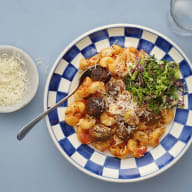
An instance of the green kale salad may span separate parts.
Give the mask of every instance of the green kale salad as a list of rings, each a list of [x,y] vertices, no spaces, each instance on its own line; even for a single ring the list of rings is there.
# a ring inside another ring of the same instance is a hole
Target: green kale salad
[[[165,60],[161,61],[157,60],[153,55],[152,57],[147,55],[145,58],[141,59],[142,58],[137,58],[135,65],[128,75],[124,80],[127,88],[127,90],[131,92],[133,96],[135,101],[137,102],[139,106],[146,105],[149,111],[156,113],[160,113],[161,109],[177,107],[184,107],[184,84],[180,77],[179,66],[180,65],[173,61],[169,62]]]

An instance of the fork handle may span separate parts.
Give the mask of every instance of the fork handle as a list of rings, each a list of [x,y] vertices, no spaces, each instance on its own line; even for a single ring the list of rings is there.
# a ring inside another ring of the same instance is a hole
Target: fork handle
[[[53,106],[46,111],[41,113],[42,114],[40,114],[35,118],[27,124],[21,129],[17,135],[17,139],[20,140],[22,140],[26,135],[33,127],[35,125],[42,119],[52,111],[59,106],[64,102],[70,97],[74,94],[77,89],[74,90],[67,96],[61,100]]]

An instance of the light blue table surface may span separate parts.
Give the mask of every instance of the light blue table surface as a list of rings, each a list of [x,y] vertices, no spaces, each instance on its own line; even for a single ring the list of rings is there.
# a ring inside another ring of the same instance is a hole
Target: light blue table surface
[[[149,27],[158,31],[166,35],[182,48],[191,61],[192,59],[192,37],[179,37],[172,32],[168,25],[168,18],[169,0],[98,0],[94,1],[88,0],[20,0],[0,0],[0,44],[6,44],[13,45],[22,49],[29,53],[34,60],[41,64],[37,65],[40,77],[40,85],[36,96],[30,104],[21,110],[10,114],[0,114],[0,192],[48,192],[59,191],[98,192],[103,191],[107,192],[128,191],[132,192],[136,191],[149,192],[168,192],[191,191],[192,183],[192,146],[176,164],[165,172],[153,178],[141,182],[122,184],[104,182],[91,177],[81,172],[74,167],[62,156],[53,143],[50,137],[44,120],[42,120],[26,138],[22,142],[16,141],[16,134],[22,126],[43,110],[43,100],[45,83],[49,72],[54,62],[60,53],[70,42],[83,33],[91,29],[102,25],[116,23],[128,23],[137,24]]]

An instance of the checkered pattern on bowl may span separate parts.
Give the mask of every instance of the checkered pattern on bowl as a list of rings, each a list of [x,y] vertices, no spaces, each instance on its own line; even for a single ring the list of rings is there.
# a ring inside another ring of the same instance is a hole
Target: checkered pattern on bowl
[[[154,54],[157,59],[162,60],[164,59],[169,61],[173,60],[180,64],[180,71],[182,78],[185,83],[185,104],[184,109],[177,108],[174,120],[172,124],[158,146],[149,150],[142,158],[138,159],[129,157],[122,160],[109,155],[104,154],[87,145],[84,145],[79,142],[74,128],[65,123],[64,118],[65,109],[68,105],[67,101],[48,115],[46,121],[51,137],[62,154],[75,166],[86,173],[97,178],[114,182],[131,182],[145,179],[156,175],[165,170],[175,163],[184,153],[191,143],[192,125],[192,71],[190,62],[181,50],[171,40],[159,33],[150,29],[140,26],[134,25],[118,24],[98,28],[87,33],[70,44],[61,54],[53,67],[48,79],[45,93],[44,108],[46,109],[53,105],[68,94],[73,80],[78,71],[80,58],[88,58],[98,53],[102,48],[109,47],[113,44],[117,44],[123,47],[133,46],[139,49],[144,49],[148,54],[152,55]]]

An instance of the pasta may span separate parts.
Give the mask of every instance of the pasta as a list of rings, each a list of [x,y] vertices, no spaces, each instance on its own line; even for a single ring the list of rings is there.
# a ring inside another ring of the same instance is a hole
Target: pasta
[[[111,141],[109,140],[106,141],[102,142],[104,141],[100,142],[102,141],[95,141],[93,142],[93,146],[98,150],[102,152],[103,152],[108,149],[111,145]]]
[[[137,158],[139,158],[143,156],[146,152],[147,150],[147,146],[139,144],[137,141],[138,140],[130,139],[127,144],[128,145],[128,149],[131,155]]]
[[[114,44],[113,43],[112,47],[114,51],[113,52],[114,55],[117,55],[123,52],[123,48],[121,46]]]
[[[165,130],[165,128],[158,128],[156,129],[149,134],[149,145],[153,147],[159,144],[159,138],[164,134]]]
[[[89,94],[95,94],[96,92],[103,93],[104,95],[105,91],[105,87],[103,82],[95,81],[96,82],[92,82],[88,88],[89,89],[87,89]]]
[[[84,58],[81,59],[79,65],[80,65],[80,69],[84,70],[89,67],[96,65],[99,61],[100,59],[100,55],[96,55],[91,58],[87,60]]]
[[[136,131],[134,135],[134,139],[140,142],[141,144],[142,145],[147,146],[149,143],[149,137],[147,133],[143,131]]]
[[[67,123],[71,126],[75,126],[79,121],[81,116],[82,116],[85,111],[85,104],[82,102],[76,102],[74,103],[67,108],[65,112],[65,119],[66,123]]]
[[[99,65],[106,68],[114,65],[114,59],[113,58],[108,56],[109,57],[104,57],[100,60]]]
[[[123,48],[121,46],[113,44],[110,48],[104,48],[96,55],[88,59],[80,59],[80,70],[85,70],[93,65],[91,75],[87,76],[74,95],[74,103],[68,106],[65,112],[65,122],[72,126],[75,126],[78,138],[84,144],[90,144],[100,151],[109,150],[111,154],[119,158],[125,158],[128,156],[132,156],[136,158],[142,157],[146,152],[148,146],[154,147],[158,145],[162,136],[165,132],[165,128],[168,123],[171,123],[174,117],[174,113],[173,108],[165,106],[161,109],[157,113],[149,109],[146,103],[139,103],[135,100],[140,96],[133,96],[132,92],[126,90],[126,85],[125,78],[129,77],[134,81],[134,71],[142,58],[145,63],[145,59],[148,55],[142,50],[139,50],[133,47]],[[104,74],[110,74],[111,78],[110,79]],[[139,70],[143,70],[141,65]]]
[[[127,110],[124,114],[124,121],[129,124],[134,124],[138,125],[139,123],[139,119],[134,113],[132,110]]]
[[[112,48],[106,48],[102,49],[100,53],[101,57],[111,57],[113,55],[114,51]]]
[[[107,126],[111,126],[115,124],[116,122],[114,118],[115,117],[110,116],[106,113],[105,112],[101,114],[100,119],[101,123]]]
[[[86,129],[87,130],[91,128],[95,125],[96,121],[97,120],[93,118],[88,116],[87,114],[87,117],[83,118],[82,117],[79,121],[79,127],[82,129]]]
[[[172,109],[164,109],[163,111],[162,109],[162,114],[163,118],[162,119],[163,123],[166,123],[164,124],[169,123],[173,120],[174,114]]]
[[[124,158],[128,156],[129,153],[128,146],[123,144],[118,144],[120,145],[112,145],[109,147],[109,151],[115,156],[120,158]]]

